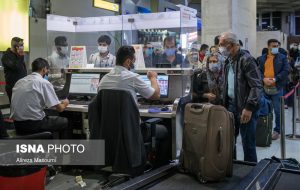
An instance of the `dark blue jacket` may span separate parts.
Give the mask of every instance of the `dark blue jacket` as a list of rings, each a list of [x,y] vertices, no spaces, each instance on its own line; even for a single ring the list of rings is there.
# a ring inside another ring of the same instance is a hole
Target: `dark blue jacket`
[[[289,65],[287,61],[287,57],[283,54],[279,53],[275,55],[273,63],[274,65],[274,71],[276,83],[276,86],[278,90],[282,89],[285,85],[288,79],[289,69]],[[262,76],[262,80],[264,77],[264,66],[267,58],[267,54],[261,55],[258,59],[259,64]]]

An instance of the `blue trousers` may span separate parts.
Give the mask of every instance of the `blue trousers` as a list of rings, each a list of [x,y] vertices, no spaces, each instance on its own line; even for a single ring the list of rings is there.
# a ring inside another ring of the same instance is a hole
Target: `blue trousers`
[[[237,113],[235,105],[233,103],[229,102],[228,111],[232,112],[234,114],[235,124],[235,143],[240,132],[241,135],[242,143],[244,154],[244,161],[255,162],[257,162],[256,145],[256,127],[258,116],[258,112],[256,111],[252,113],[252,116],[249,122],[245,124],[241,124],[240,122],[240,118],[241,114]],[[236,158],[236,146],[235,144],[234,153],[234,158]]]
[[[283,94],[283,90],[279,90],[281,91],[277,94],[275,95],[266,95],[267,97],[271,102],[274,110],[275,118],[275,126],[274,131],[278,132],[279,134],[280,132],[280,98]]]

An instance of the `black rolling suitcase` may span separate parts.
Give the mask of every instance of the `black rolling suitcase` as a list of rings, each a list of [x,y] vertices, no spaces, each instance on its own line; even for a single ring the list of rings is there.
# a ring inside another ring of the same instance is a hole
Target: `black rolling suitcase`
[[[271,145],[272,141],[272,134],[273,122],[273,118],[272,107],[269,101],[263,97],[261,101],[261,107],[259,117],[257,122],[256,131],[256,146],[263,147],[268,147]]]

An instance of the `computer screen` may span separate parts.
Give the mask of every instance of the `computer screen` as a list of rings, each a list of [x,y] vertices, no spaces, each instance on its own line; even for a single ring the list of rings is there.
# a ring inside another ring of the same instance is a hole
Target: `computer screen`
[[[71,79],[69,94],[91,95],[96,95],[97,93],[97,89],[99,84],[100,74],[93,74],[85,73],[82,73],[78,74],[72,74]]]
[[[160,92],[161,98],[166,98],[168,97],[169,89],[169,76],[167,75],[158,75],[157,78],[158,83],[160,87]],[[142,80],[150,86],[151,86],[151,83],[147,76],[148,75],[141,75],[139,76],[141,80]]]

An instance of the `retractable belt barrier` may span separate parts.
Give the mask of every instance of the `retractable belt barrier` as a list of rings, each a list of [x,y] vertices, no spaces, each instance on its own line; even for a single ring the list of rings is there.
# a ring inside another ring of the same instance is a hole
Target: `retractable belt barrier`
[[[286,149],[285,136],[290,139],[296,139],[300,138],[300,136],[296,134],[296,101],[297,103],[296,94],[298,88],[299,90],[299,81],[293,88],[293,89],[286,94],[286,95],[281,97],[280,102],[281,106],[280,107],[280,130],[281,134],[280,132],[281,139],[280,137],[281,154],[281,158],[284,159],[286,158]],[[292,125],[293,130],[292,134],[285,135],[285,100],[291,96],[294,95],[293,97],[292,116],[292,121],[293,127]],[[298,95],[299,97],[299,92]]]

